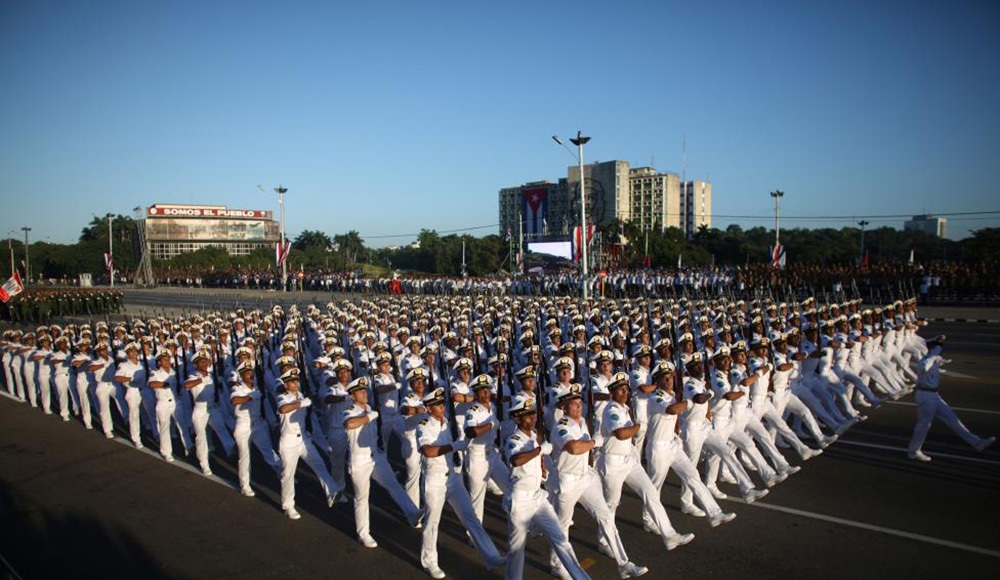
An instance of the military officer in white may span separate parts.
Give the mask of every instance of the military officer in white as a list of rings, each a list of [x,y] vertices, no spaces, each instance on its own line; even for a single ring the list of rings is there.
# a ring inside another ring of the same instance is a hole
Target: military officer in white
[[[189,435],[185,431],[180,423],[174,417],[176,408],[175,397],[176,372],[172,368],[173,355],[169,350],[163,349],[156,356],[157,369],[151,371],[148,381],[148,386],[154,391],[156,398],[155,412],[159,437],[159,449],[161,457],[168,462],[173,462],[171,431],[172,423],[177,430],[186,449],[190,446]]]
[[[239,379],[231,388],[230,400],[234,407],[235,419],[234,438],[238,451],[238,474],[241,492],[245,497],[253,497],[255,494],[250,485],[251,440],[261,454],[267,464],[281,477],[281,462],[273,446],[269,429],[261,411],[262,391],[255,385],[254,368],[253,362],[246,360],[237,365],[235,371]]]
[[[210,370],[211,362],[209,355],[206,351],[199,351],[192,357],[192,362],[195,366],[195,372],[188,377],[184,384],[184,388],[190,392],[193,399],[192,414],[192,422],[194,430],[196,455],[204,475],[208,476],[212,475],[209,460],[209,437],[208,428],[209,424],[223,445],[226,457],[231,455],[235,447],[235,442],[225,426],[223,417],[215,403],[215,387]]]
[[[612,513],[603,495],[599,476],[592,466],[590,459],[595,451],[596,442],[590,435],[583,413],[582,390],[578,384],[573,384],[557,393],[558,401],[565,414],[552,427],[550,438],[553,448],[547,483],[549,498],[564,534],[568,537],[576,505],[580,503],[597,522],[600,536],[599,549],[617,562],[620,579],[643,576],[648,570],[629,561]],[[553,550],[550,561],[552,575],[562,579],[568,575],[558,551]],[[521,409],[527,404],[532,409],[533,399],[521,399]]]
[[[915,398],[917,405],[917,420],[908,449],[909,458],[921,461],[930,461],[931,457],[923,453],[921,449],[932,423],[937,418],[977,451],[982,452],[995,442],[995,436],[981,438],[972,433],[961,421],[939,394],[941,374],[945,372],[940,366],[950,361],[940,356],[947,337],[943,335],[926,342],[930,350],[918,364],[918,377]]]
[[[465,435],[469,442],[466,452],[465,468],[468,476],[469,492],[478,519],[482,522],[487,485],[491,480],[502,489],[505,494],[509,492],[510,472],[498,453],[496,442],[500,424],[492,407],[491,394],[493,383],[489,375],[476,376],[471,385],[476,402],[471,405],[465,416]]]
[[[506,560],[499,552],[477,518],[468,492],[463,485],[461,475],[456,471],[453,456],[453,452],[465,450],[468,439],[454,441],[445,412],[445,389],[439,388],[428,393],[424,398],[424,405],[428,415],[418,424],[417,439],[420,451],[424,458],[424,504],[427,511],[422,534],[421,563],[430,576],[437,579],[444,578],[445,574],[438,565],[437,539],[441,515],[445,501],[449,503],[468,533],[490,571],[504,565]]]
[[[406,378],[409,388],[401,403],[401,413],[404,417],[405,427],[404,436],[401,445],[401,453],[406,466],[406,478],[403,486],[414,505],[421,506],[420,479],[421,455],[418,449],[416,437],[417,427],[426,414],[423,401],[428,374],[424,367],[415,367],[408,372]]]
[[[353,402],[343,411],[342,419],[348,440],[348,467],[354,490],[354,511],[357,534],[360,542],[367,548],[374,548],[379,546],[370,533],[369,506],[370,487],[372,479],[381,485],[400,508],[412,527],[416,526],[423,514],[410,499],[397,480],[383,452],[378,449],[376,423],[379,413],[368,405],[368,380],[365,376],[352,381],[347,390]]]
[[[331,447],[329,452],[330,470],[338,489],[343,489],[346,485],[346,462],[348,441],[343,426],[343,412],[350,404],[346,387],[351,383],[352,365],[347,359],[340,359],[333,363],[333,368],[325,378],[326,383],[321,393],[327,430],[326,437]]]
[[[69,339],[64,335],[57,338],[54,343],[55,349],[49,357],[47,362],[51,366],[53,381],[58,401],[60,418],[64,421],[69,421],[69,373],[71,354],[69,348]]]
[[[639,430],[640,424],[634,420],[627,404],[630,392],[630,380],[628,374],[619,371],[609,385],[612,399],[605,410],[605,416],[602,423],[603,448],[597,459],[597,471],[601,475],[604,494],[610,510],[614,515],[620,502],[623,484],[627,484],[642,499],[644,510],[649,512],[668,551],[694,540],[694,534],[680,534],[673,527],[662,504],[658,493],[641,465],[633,444],[633,438]]]
[[[552,445],[546,442],[539,444],[534,429],[537,413],[533,398],[523,398],[510,409],[517,428],[506,444],[505,452],[511,467],[511,491],[504,501],[504,506],[508,512],[508,536],[509,550],[505,577],[509,580],[520,580],[523,576],[525,546],[530,529],[539,530],[549,541],[560,567],[560,577],[581,580],[589,578],[578,560],[568,539],[568,525],[563,526],[541,488],[543,477],[543,456],[551,454]]]
[[[96,384],[95,391],[103,431],[106,437],[110,439],[114,437],[111,410],[111,400],[114,396],[115,388],[113,383],[115,372],[115,366],[108,354],[108,343],[100,342],[95,347],[95,355],[86,366],[86,370],[93,375]]]
[[[130,341],[124,348],[126,359],[119,363],[114,379],[119,384],[125,389],[125,398],[128,409],[128,419],[130,438],[136,448],[144,448],[141,439],[141,425],[140,421],[142,398],[140,389],[147,381],[145,369],[139,360],[139,344]]]
[[[653,371],[652,376],[656,389],[648,401],[649,440],[645,452],[648,473],[655,488],[660,491],[672,466],[678,476],[691,490],[704,509],[700,509],[692,503],[682,504],[681,508],[684,513],[698,517],[708,516],[712,527],[733,520],[737,515],[723,511],[699,477],[696,467],[684,452],[683,444],[676,431],[677,418],[687,409],[687,402],[677,400],[673,390],[674,366],[670,361],[661,361]],[[643,512],[644,528],[655,530],[655,524],[650,514]]]
[[[375,359],[377,371],[373,379],[373,387],[378,393],[377,398],[381,420],[381,431],[382,449],[388,449],[390,437],[395,436],[401,443],[404,438],[405,425],[403,418],[399,413],[399,401],[401,386],[391,373],[392,355],[387,352],[381,352]]]
[[[279,442],[279,453],[282,466],[281,483],[281,497],[282,507],[287,517],[293,520],[302,518],[295,508],[295,474],[299,459],[303,459],[318,477],[330,507],[334,505],[337,496],[343,489],[337,485],[327,469],[319,451],[313,443],[308,427],[307,418],[307,409],[313,402],[299,391],[299,371],[293,368],[287,371],[278,379],[280,383],[277,402],[281,426],[281,432]]]
[[[38,341],[38,347],[32,354],[30,359],[37,368],[37,381],[40,397],[41,408],[45,414],[52,414],[51,405],[51,385],[52,369],[47,360],[53,351],[51,350],[52,340],[50,336],[46,334],[40,334]]]

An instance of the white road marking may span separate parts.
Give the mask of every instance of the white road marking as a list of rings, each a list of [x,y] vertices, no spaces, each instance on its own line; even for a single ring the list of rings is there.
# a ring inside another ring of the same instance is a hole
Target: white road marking
[[[923,535],[836,517],[797,509],[780,506],[759,501],[755,501],[751,506],[829,522],[866,530],[937,545],[993,557],[1000,558],[1000,551],[991,550],[984,548]],[[742,499],[733,497],[733,501],[744,503]]]
[[[24,580],[19,574],[7,560],[0,554],[0,562],[2,562],[4,566],[9,572],[14,580]]]
[[[939,457],[962,460],[970,461],[994,465],[1000,465],[1000,461],[967,456],[938,452],[931,452],[924,450],[924,453],[932,457]],[[903,447],[884,445],[847,440],[840,438],[835,443],[872,448],[902,452],[907,453],[908,449]]]
[[[948,370],[950,371],[943,372],[944,377],[946,378],[950,377],[964,379],[976,379],[976,377],[969,375],[952,371]]]
[[[996,415],[1000,415],[1000,411],[987,410],[981,409],[966,408],[960,407],[951,407],[953,411],[972,412],[990,414]],[[916,403],[899,401],[888,401],[885,403],[895,405],[916,406]]]

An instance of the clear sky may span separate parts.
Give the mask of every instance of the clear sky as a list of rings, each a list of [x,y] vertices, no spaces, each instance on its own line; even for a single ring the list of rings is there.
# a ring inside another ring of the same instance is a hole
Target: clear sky
[[[256,190],[285,184],[289,235],[311,228],[334,234],[357,229],[371,246],[407,244],[422,227],[442,231],[481,226],[475,235],[496,232],[499,188],[564,176],[573,159],[549,137],[583,131],[594,138],[585,151],[588,161],[618,159],[680,173],[686,137],[688,178],[713,181],[715,225],[772,226],[772,189],[784,189],[783,227],[851,226],[863,215],[1000,211],[996,170],[1000,144],[1000,4],[996,0],[713,2],[519,2],[177,2],[8,0],[0,3],[0,175],[0,235],[31,225],[33,241],[73,242],[92,214],[123,213],[153,203],[201,203],[277,211],[277,198]],[[949,218],[950,238],[963,238],[970,229],[1000,226],[998,213],[985,219]],[[860,216],[841,220],[795,220],[796,216]],[[902,226],[902,219],[869,218],[873,225]]]

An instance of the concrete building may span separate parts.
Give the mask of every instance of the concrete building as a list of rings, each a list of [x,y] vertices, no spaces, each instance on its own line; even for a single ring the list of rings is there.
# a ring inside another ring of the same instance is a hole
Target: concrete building
[[[274,248],[280,237],[280,226],[277,220],[272,219],[272,211],[231,209],[221,206],[155,204],[147,208],[145,218],[145,229],[151,255],[154,259],[169,259],[177,255],[209,247],[221,247],[234,256],[248,255],[260,247]]]
[[[681,184],[681,209],[682,229],[689,238],[694,236],[701,226],[712,228],[712,183],[705,181],[687,181]]]
[[[628,162],[615,160],[584,165],[587,203],[587,222],[601,227],[616,221],[632,221],[645,231],[663,231],[670,227],[677,227],[691,237],[702,224],[711,227],[711,183],[700,181],[682,182],[676,173],[660,173],[650,167],[630,168]],[[525,239],[567,239],[573,227],[579,225],[580,207],[579,185],[580,175],[579,166],[567,167],[567,177],[555,181],[538,181],[501,189],[499,193],[499,232],[502,237],[509,232],[516,237],[522,224]]]
[[[922,231],[932,236],[943,238],[947,238],[947,219],[926,214],[924,215],[915,215],[912,219],[904,222],[904,231]]]

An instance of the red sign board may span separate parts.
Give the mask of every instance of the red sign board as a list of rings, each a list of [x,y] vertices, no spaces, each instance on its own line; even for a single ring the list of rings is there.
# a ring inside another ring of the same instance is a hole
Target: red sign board
[[[269,219],[271,211],[257,210],[229,209],[223,206],[196,206],[174,205],[161,205],[157,204],[149,207],[146,215],[153,217],[233,218],[252,219]]]

